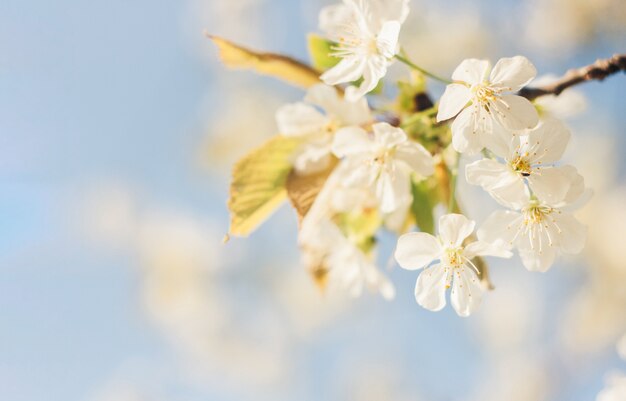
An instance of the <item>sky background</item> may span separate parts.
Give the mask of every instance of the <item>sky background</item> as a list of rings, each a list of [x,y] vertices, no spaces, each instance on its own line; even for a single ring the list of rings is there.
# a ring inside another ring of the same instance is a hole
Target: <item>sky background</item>
[[[580,401],[594,399],[611,371],[626,368],[613,349],[616,339],[626,331],[625,294],[607,286],[606,279],[625,276],[618,239],[626,224],[623,162],[626,78],[622,75],[578,87],[589,103],[585,111],[568,120],[575,137],[566,157],[582,171],[597,197],[584,213],[594,239],[587,254],[560,262],[544,275],[525,272],[519,261],[493,263],[494,290],[474,317],[462,320],[449,308],[437,314],[422,310],[412,298],[416,274],[394,268],[389,272],[399,294],[392,303],[369,294],[356,301],[332,294],[320,295],[298,262],[295,214],[285,206],[251,238],[220,244],[227,227],[228,171],[233,160],[275,133],[274,111],[280,104],[300,100],[303,92],[266,77],[226,69],[218,63],[215,46],[202,36],[203,29],[252,47],[307,58],[305,34],[317,30],[317,12],[327,2],[298,0],[207,0],[151,1],[5,0],[0,3],[0,399],[16,401],[263,400],[518,400]],[[529,56],[541,73],[557,73],[624,51],[626,11],[620,1],[448,1],[412,1],[412,15],[403,30],[403,42],[416,62],[445,76],[465,57],[496,58],[518,54]],[[495,206],[466,187],[465,204],[480,223]],[[381,262],[384,266],[394,242],[391,236],[382,239]],[[396,64],[390,76],[401,76],[407,70]],[[433,84],[433,93],[440,94],[443,87]]]

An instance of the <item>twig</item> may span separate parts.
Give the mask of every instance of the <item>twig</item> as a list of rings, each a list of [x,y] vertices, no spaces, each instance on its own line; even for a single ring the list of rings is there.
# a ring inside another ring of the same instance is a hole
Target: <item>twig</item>
[[[560,79],[551,84],[540,87],[530,87],[521,89],[518,94],[530,100],[534,100],[538,97],[546,95],[558,95],[566,89],[570,87],[586,81],[595,80],[602,81],[607,77],[621,71],[626,73],[626,54],[616,54],[608,59],[598,60],[594,63],[585,67],[570,70]]]

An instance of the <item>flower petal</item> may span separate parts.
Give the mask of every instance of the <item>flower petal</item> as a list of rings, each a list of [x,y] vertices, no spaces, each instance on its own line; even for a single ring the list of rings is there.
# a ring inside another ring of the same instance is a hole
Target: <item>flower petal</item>
[[[502,239],[493,243],[488,243],[484,241],[479,241],[473,242],[464,247],[463,253],[465,257],[471,259],[477,256],[492,256],[506,258],[510,258],[513,254],[508,250],[509,246]]]
[[[522,56],[516,56],[509,58],[501,58],[496,64],[490,74],[490,81],[493,86],[504,88],[509,91],[517,91],[534,79],[537,73],[537,71],[533,64],[526,58]]]
[[[407,142],[407,136],[405,132],[400,128],[394,127],[387,123],[383,122],[373,125],[374,139],[375,142],[387,148],[391,148],[400,144]]]
[[[569,189],[562,200],[553,206],[557,206],[561,207],[564,206],[571,205],[578,200],[579,202],[581,197],[585,192],[584,178],[580,175],[575,167],[568,165],[561,167],[561,171],[564,172],[567,177],[567,181],[569,182]]]
[[[538,199],[546,202],[550,204],[553,204],[563,199],[570,188],[570,184],[567,173],[563,171],[560,167],[549,167],[547,168],[533,169],[532,173],[527,179],[531,189]]]
[[[453,83],[446,86],[446,88],[440,100],[438,108],[437,121],[440,122],[451,118],[455,116],[470,102],[472,95],[470,90],[466,85]]]
[[[362,76],[366,67],[366,60],[360,57],[352,56],[344,58],[336,65],[322,74],[320,78],[323,82],[329,85],[334,85],[356,81]]]
[[[400,22],[393,20],[384,23],[381,28],[376,39],[377,48],[381,55],[385,56],[387,58],[391,58],[395,55],[398,45],[398,39],[401,26]]]
[[[474,154],[482,150],[483,146],[481,139],[480,133],[475,129],[476,125],[476,118],[474,106],[466,108],[456,117],[451,125],[451,129],[453,137],[452,141],[454,149],[458,152],[470,155]]]
[[[533,128],[537,125],[539,118],[537,111],[528,99],[515,95],[503,95],[489,104],[493,107],[492,115],[502,126],[510,130],[516,131]]]
[[[385,76],[387,69],[388,61],[382,56],[371,56],[366,59],[362,77],[363,77],[363,80],[357,89],[353,91],[348,91],[344,94],[346,99],[351,102],[355,102],[359,100],[369,92],[376,88],[380,79]]]
[[[493,244],[496,244],[502,241],[504,246],[508,247],[512,247],[513,243],[522,227],[524,220],[523,216],[519,213],[511,211],[499,210],[492,213],[477,231],[478,240]]]
[[[277,125],[280,133],[285,136],[302,136],[321,132],[329,122],[329,119],[312,106],[299,102],[285,105],[278,109],[276,116]]]
[[[357,127],[347,127],[341,129],[336,132],[331,149],[336,156],[340,158],[342,157],[371,151],[374,142],[369,138],[368,134],[364,129]]]
[[[376,181],[376,186],[375,190],[376,196],[380,203],[380,211],[383,213],[391,213],[398,209],[404,202],[411,197],[410,176],[408,172],[404,172],[400,169],[393,174],[383,170],[379,175]]]
[[[528,195],[526,187],[521,177],[520,177],[506,166],[494,160],[487,159],[483,159],[466,166],[466,178],[468,183],[475,185],[481,185],[483,189],[489,193],[494,199],[505,206],[514,208],[523,206],[528,199]]]
[[[415,297],[418,304],[427,309],[433,311],[438,311],[444,308],[446,304],[445,294],[450,272],[440,264],[437,264],[421,272],[417,280],[415,290]]]
[[[549,164],[554,163],[560,160],[568,144],[571,135],[568,129],[562,122],[552,119],[542,122],[528,134],[528,141],[529,151],[532,151],[530,160],[532,164],[540,163],[543,164]]]
[[[448,214],[440,217],[439,222],[439,234],[444,245],[445,246],[453,246],[457,247],[461,245],[464,240],[473,232],[475,226],[475,222],[460,214]]]
[[[454,274],[451,296],[451,302],[453,307],[459,316],[466,317],[475,311],[481,303],[483,290],[477,277],[469,268],[465,268]]]
[[[422,232],[415,232],[405,234],[399,237],[394,255],[396,260],[401,267],[408,270],[413,270],[420,269],[428,265],[434,260],[440,256],[441,252],[441,248],[438,240],[433,235]]]
[[[548,248],[541,250],[543,251],[527,250],[519,250],[519,254],[523,264],[526,269],[530,271],[545,272],[551,267],[555,260],[556,256],[556,249],[548,247]]]
[[[583,250],[586,240],[586,234],[587,230],[585,226],[581,223],[572,215],[568,213],[562,212],[554,215],[554,220],[560,230],[558,238],[558,245],[563,252],[571,254],[577,254]]]
[[[487,77],[488,71],[490,67],[490,64],[488,60],[469,59],[464,59],[459,65],[452,74],[452,80],[465,82],[469,84],[475,84],[482,83]]]
[[[397,160],[405,163],[415,172],[423,176],[431,176],[434,172],[434,160],[432,156],[422,145],[412,142],[407,142],[398,146],[396,150],[395,157]]]

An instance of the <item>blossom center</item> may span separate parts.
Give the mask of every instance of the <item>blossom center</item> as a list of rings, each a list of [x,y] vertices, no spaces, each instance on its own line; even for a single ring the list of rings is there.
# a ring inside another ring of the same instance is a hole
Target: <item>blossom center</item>
[[[481,103],[488,103],[495,100],[499,92],[498,90],[484,83],[477,84],[472,86],[471,90],[476,100]]]
[[[464,259],[462,254],[463,248],[461,247],[457,247],[455,248],[449,248],[445,249],[444,253],[443,258],[444,265],[449,267],[458,268],[464,265]]]
[[[395,148],[387,148],[381,147],[374,155],[373,162],[382,165],[387,163],[387,161],[393,157],[395,153]]]
[[[544,205],[532,204],[523,211],[525,225],[538,224],[542,224],[549,214],[553,212],[552,208]]]
[[[511,168],[514,172],[518,173],[525,177],[530,176],[532,171],[532,167],[528,160],[522,156],[518,156],[509,163]]]

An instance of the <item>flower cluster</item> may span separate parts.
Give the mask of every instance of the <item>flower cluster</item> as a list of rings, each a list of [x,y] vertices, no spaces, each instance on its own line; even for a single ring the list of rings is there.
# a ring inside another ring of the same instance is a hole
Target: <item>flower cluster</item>
[[[559,253],[577,254],[584,247],[586,231],[571,212],[584,201],[586,191],[583,180],[574,167],[560,163],[570,138],[570,131],[532,97],[525,97],[522,90],[538,74],[531,61],[521,56],[500,59],[493,67],[488,60],[463,59],[448,81],[412,63],[399,45],[401,26],[409,13],[408,0],[347,0],[321,10],[319,26],[324,35],[315,37],[311,55],[317,70],[307,69],[283,56],[258,70],[278,76],[289,70],[288,80],[309,87],[304,101],[280,107],[276,116],[280,137],[240,162],[234,172],[230,206],[235,221],[248,232],[285,192],[300,215],[299,243],[303,260],[319,284],[343,288],[356,297],[366,288],[390,300],[396,293],[391,280],[376,266],[377,236],[382,228],[400,235],[394,254],[399,267],[409,270],[422,269],[415,284],[416,303],[434,312],[446,306],[446,291],[451,288],[450,302],[459,316],[468,316],[478,307],[488,283],[486,256],[511,258],[515,249],[528,271],[548,271]],[[457,175],[465,178],[469,184],[480,186],[505,210],[494,211],[476,231],[474,222],[463,215],[456,194]],[[411,80],[398,82],[397,101],[372,110],[365,96],[380,93],[387,70],[397,60],[412,68]],[[439,102],[433,102],[426,90],[426,77],[447,83]],[[258,61],[272,58],[267,53]]]

